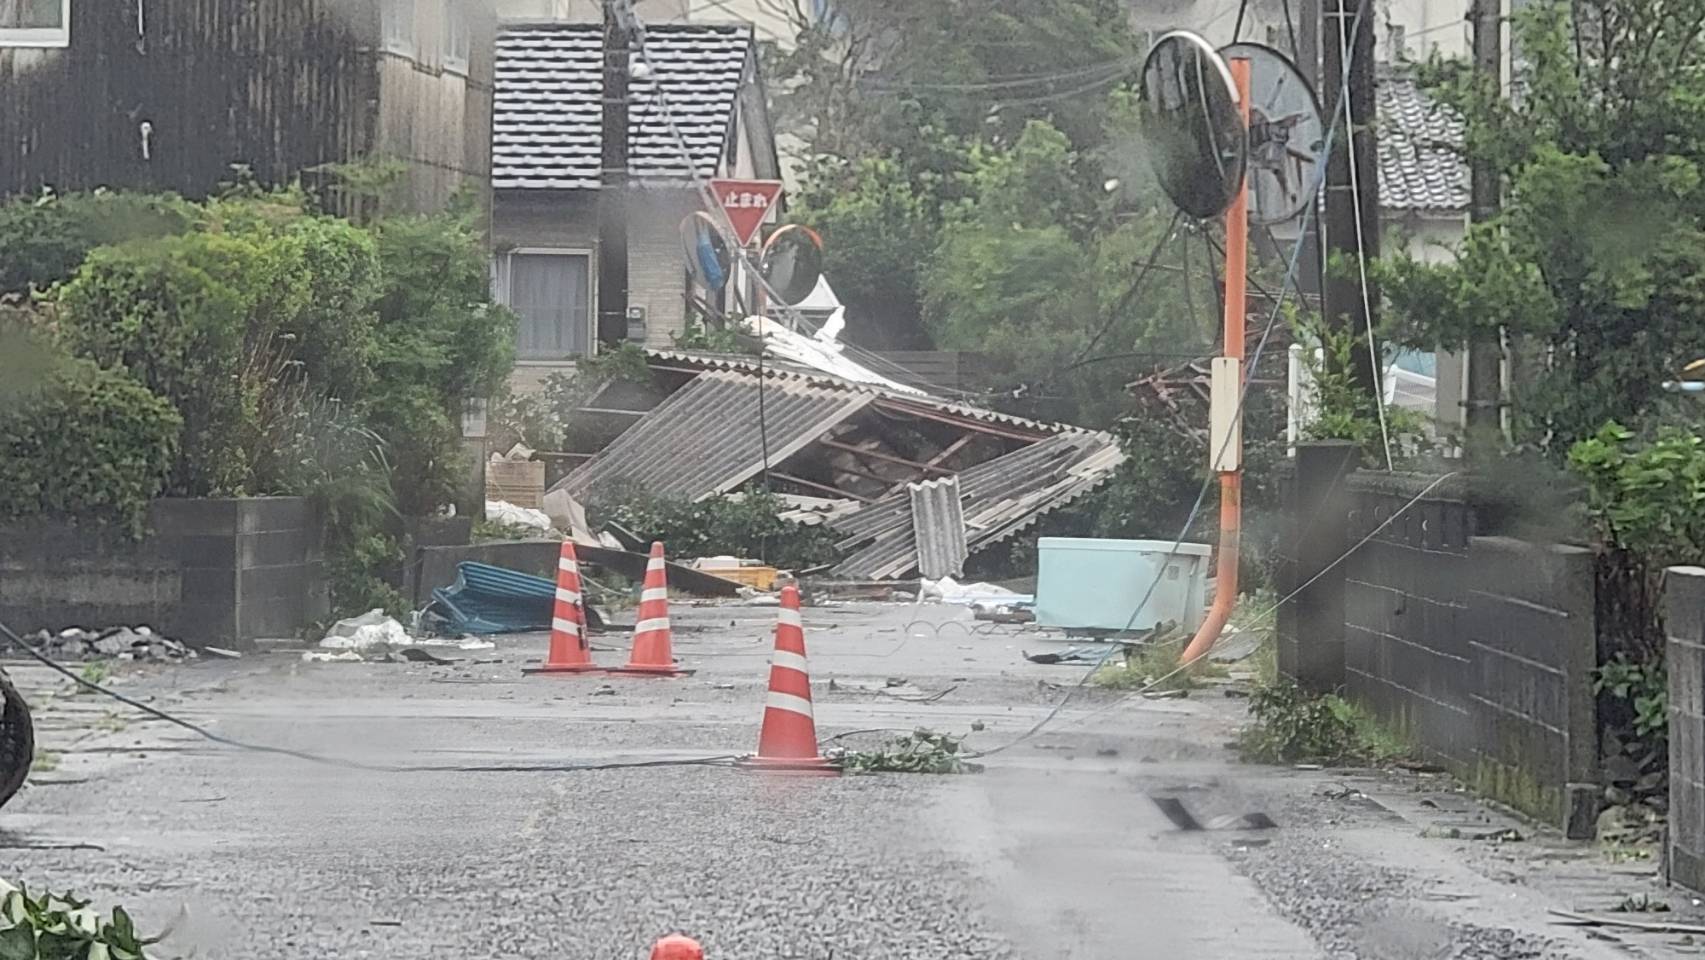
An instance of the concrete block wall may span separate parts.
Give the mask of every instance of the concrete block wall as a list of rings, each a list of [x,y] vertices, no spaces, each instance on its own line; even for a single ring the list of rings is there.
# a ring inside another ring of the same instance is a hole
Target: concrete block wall
[[[1319,661],[1330,658],[1336,637],[1318,624],[1342,624],[1343,686],[1345,693],[1478,790],[1578,837],[1592,837],[1600,798],[1596,703],[1592,682],[1597,663],[1594,568],[1592,554],[1583,548],[1534,544],[1502,537],[1478,536],[1479,515],[1459,486],[1411,502],[1432,478],[1350,474],[1338,481],[1351,492],[1341,544],[1330,552],[1336,558],[1360,543],[1339,566],[1343,590],[1314,595],[1310,616],[1280,618],[1280,669],[1295,676],[1306,666],[1315,678],[1329,674]],[[1339,501],[1297,494],[1292,500],[1293,520],[1304,521],[1299,505],[1314,502],[1338,511]],[[1327,483],[1331,472],[1304,477],[1299,456],[1298,483]]]
[[[1352,507],[1345,549],[1372,533],[1374,537],[1345,562],[1345,674],[1348,693],[1455,769],[1471,768],[1474,724],[1466,679],[1471,670],[1464,612],[1467,606],[1469,577],[1469,541],[1474,519],[1466,504],[1430,500],[1398,513],[1410,498],[1400,489],[1360,489]]]
[[[1586,548],[1556,545],[1540,546],[1502,537],[1475,537],[1469,544],[1471,587],[1467,615],[1472,710],[1477,725],[1470,781],[1484,792],[1563,828],[1569,837],[1593,837],[1601,792],[1594,675],[1597,667],[1595,558]]]
[[[1669,811],[1667,865],[1670,880],[1696,890],[1705,890],[1705,568],[1691,566],[1668,568],[1662,605],[1666,631],[1669,716]]]
[[[310,502],[302,498],[162,499],[150,505],[150,534],[135,541],[101,527],[37,521],[0,526],[0,617],[16,631],[146,624],[194,645],[242,646],[261,637],[287,637],[329,615],[329,600],[319,516]]]

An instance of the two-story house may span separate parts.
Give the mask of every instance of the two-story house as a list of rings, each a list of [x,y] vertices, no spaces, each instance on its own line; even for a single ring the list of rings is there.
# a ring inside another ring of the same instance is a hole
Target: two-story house
[[[495,295],[519,314],[517,387],[524,389],[596,350],[599,339],[599,235],[605,99],[603,29],[593,22],[506,23],[497,40],[492,219]],[[754,31],[749,24],[652,23],[646,31],[644,54],[630,63],[628,152],[630,184],[625,200],[629,324],[603,331],[606,340],[643,327],[645,344],[666,349],[687,326],[691,289],[679,226],[688,213],[705,208],[704,178],[778,179],[780,168],[760,73]]]

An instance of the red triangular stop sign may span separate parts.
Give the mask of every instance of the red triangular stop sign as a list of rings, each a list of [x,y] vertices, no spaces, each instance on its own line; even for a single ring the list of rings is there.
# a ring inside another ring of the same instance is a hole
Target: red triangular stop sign
[[[783,185],[780,181],[713,179],[711,183],[712,190],[734,230],[737,243],[742,246],[749,245],[756,236],[761,225],[780,196]]]

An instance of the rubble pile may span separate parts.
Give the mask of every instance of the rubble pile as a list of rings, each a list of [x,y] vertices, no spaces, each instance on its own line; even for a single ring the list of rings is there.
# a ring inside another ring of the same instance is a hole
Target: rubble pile
[[[197,653],[182,643],[160,635],[144,624],[135,627],[123,626],[95,630],[73,627],[54,633],[44,630],[23,637],[24,642],[37,651],[56,660],[113,659],[152,662],[171,662],[195,658]]]

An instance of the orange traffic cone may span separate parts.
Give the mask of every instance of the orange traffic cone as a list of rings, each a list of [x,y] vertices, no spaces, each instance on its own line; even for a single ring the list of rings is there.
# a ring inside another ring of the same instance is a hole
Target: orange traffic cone
[[[560,551],[549,651],[541,667],[524,669],[523,673],[534,674],[595,672],[601,669],[591,662],[576,554],[572,540],[564,540]]]
[[[680,934],[673,934],[661,938],[654,943],[649,960],[704,960],[703,948],[698,941]]]
[[[668,614],[667,582],[663,543],[653,542],[637,611],[633,645],[628,664],[608,671],[612,673],[658,676],[681,676],[693,672],[676,667],[672,654],[672,634]]]
[[[838,773],[840,769],[820,755],[816,736],[798,590],[790,583],[782,591],[765,709],[757,754],[738,761],[743,765],[758,769],[801,772]]]

